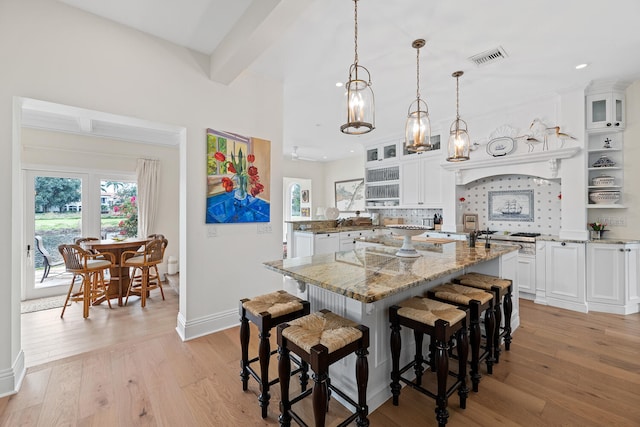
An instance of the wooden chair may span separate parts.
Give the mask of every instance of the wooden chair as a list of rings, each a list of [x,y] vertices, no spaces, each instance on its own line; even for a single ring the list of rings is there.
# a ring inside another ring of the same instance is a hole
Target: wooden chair
[[[41,283],[47,278],[50,271],[51,266],[59,265],[63,263],[62,261],[54,262],[51,255],[45,247],[41,236],[35,236],[36,246],[37,250],[39,251],[43,258],[43,264],[44,268],[43,275],[40,282]]]
[[[100,298],[106,298],[110,309],[111,306],[104,278],[104,270],[111,268],[115,260],[113,254],[94,254],[77,245],[62,244],[58,248],[64,260],[65,266],[67,272],[73,273],[74,277],[71,282],[65,303],[62,310],[61,317],[62,318],[69,301],[83,301],[83,318],[89,317],[89,306]],[[81,276],[82,280],[80,290],[74,293],[73,290],[76,276]]]
[[[132,292],[141,296],[141,306],[145,308],[148,291],[158,288],[160,289],[163,301],[165,298],[161,282],[158,277],[154,282],[149,280],[150,275],[149,273],[151,268],[157,269],[157,265],[163,261],[164,251],[168,243],[166,239],[155,239],[144,245],[143,251],[126,251],[122,253],[120,265],[125,268],[133,268],[130,285],[129,285],[125,301],[126,306],[129,296]],[[136,274],[138,268],[141,273],[138,281]]]

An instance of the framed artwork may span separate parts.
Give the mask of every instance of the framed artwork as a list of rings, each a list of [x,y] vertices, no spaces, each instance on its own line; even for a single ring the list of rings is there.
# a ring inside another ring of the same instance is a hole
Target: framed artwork
[[[301,202],[304,203],[308,203],[309,201],[309,190],[302,190],[301,193]]]
[[[304,217],[310,217],[310,208],[301,208],[301,216]]]
[[[206,223],[237,223],[270,222],[270,141],[211,129],[207,129],[206,134],[207,158],[207,166]]]
[[[488,191],[489,220],[494,221],[509,221],[534,222],[534,190],[512,190],[510,191]]]
[[[463,214],[463,231],[466,232],[470,232],[478,230],[478,215],[476,214]]]
[[[349,212],[362,211],[365,209],[364,184],[364,178],[357,179],[354,179],[335,182],[335,206],[342,212]]]

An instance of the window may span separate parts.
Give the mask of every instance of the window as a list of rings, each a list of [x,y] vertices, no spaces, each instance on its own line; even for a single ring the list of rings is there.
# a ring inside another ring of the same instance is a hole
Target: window
[[[136,237],[138,225],[137,196],[137,184],[133,182],[102,180],[100,184],[101,194],[100,198],[101,202],[101,215],[100,233],[103,238],[108,238],[119,234],[128,237]]]
[[[291,187],[291,217],[297,217],[301,216],[301,211],[300,207],[301,199],[301,188],[299,184],[293,184]]]

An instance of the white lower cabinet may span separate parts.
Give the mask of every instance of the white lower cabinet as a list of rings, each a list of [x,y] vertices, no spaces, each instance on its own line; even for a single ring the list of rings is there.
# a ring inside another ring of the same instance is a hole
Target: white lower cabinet
[[[325,233],[314,235],[314,242],[313,255],[332,253],[336,252],[340,250],[340,242],[339,233]]]
[[[304,257],[313,255],[314,234],[310,233],[294,232],[294,244],[292,253],[290,257]]]
[[[588,312],[585,296],[586,281],[585,274],[585,243],[547,241],[545,245],[545,290],[547,304],[582,312]]]
[[[370,230],[347,231],[339,233],[339,251],[345,251],[354,250],[356,247],[356,239],[374,234],[374,229]]]
[[[517,270],[518,286],[521,298],[530,299],[534,299],[536,292],[536,259],[534,255],[530,255],[519,253],[517,263]]]
[[[640,244],[618,244],[588,243],[587,248],[587,299],[590,310],[622,314],[636,313],[639,309],[639,284],[638,269],[640,254]]]

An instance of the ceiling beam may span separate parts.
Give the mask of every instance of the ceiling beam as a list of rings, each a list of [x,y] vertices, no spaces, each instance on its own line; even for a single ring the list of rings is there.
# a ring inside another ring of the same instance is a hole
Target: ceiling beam
[[[247,9],[243,15],[217,47],[210,57],[210,79],[225,84],[229,84],[270,46],[276,42],[285,35],[287,29],[303,12],[314,0],[255,0]]]

